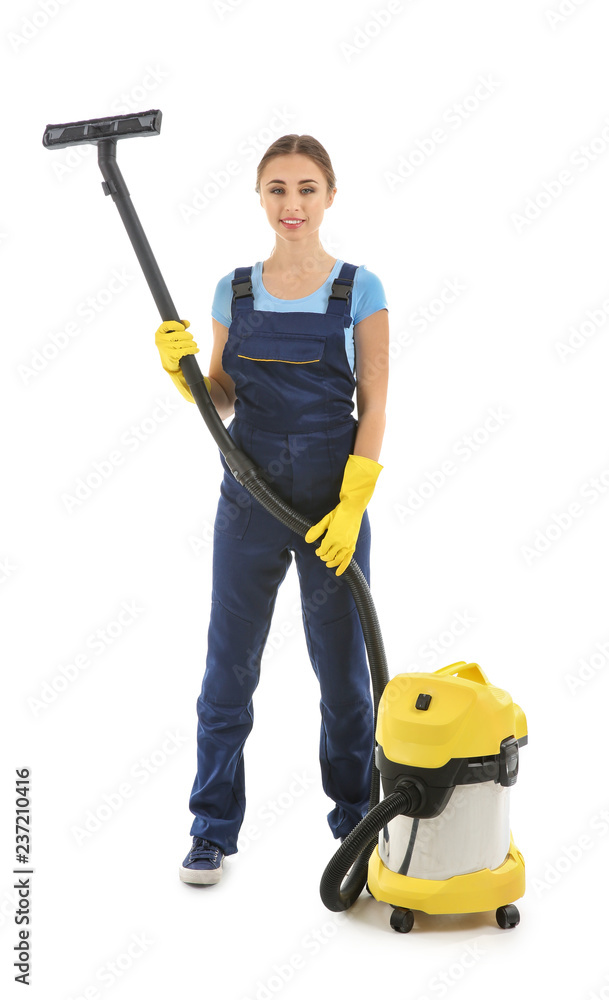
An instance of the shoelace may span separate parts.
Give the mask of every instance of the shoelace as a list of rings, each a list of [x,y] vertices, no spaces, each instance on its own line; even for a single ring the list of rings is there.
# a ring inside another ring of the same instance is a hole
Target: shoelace
[[[203,860],[208,860],[212,862],[216,862],[220,849],[206,840],[202,840],[199,844],[194,845],[190,852],[190,861]]]

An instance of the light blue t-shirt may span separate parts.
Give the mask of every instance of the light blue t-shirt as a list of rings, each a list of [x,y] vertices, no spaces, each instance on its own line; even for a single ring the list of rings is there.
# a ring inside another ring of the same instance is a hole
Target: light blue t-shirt
[[[254,309],[291,312],[303,311],[322,313],[326,312],[332,283],[339,274],[344,261],[338,259],[322,286],[310,295],[296,299],[284,299],[273,296],[266,289],[262,280],[262,261],[255,262],[252,269],[252,283],[254,298]],[[380,309],[388,307],[382,283],[375,273],[367,270],[365,265],[361,265],[356,269],[352,291],[350,309],[352,320],[351,325],[345,328],[345,344],[347,356],[352,372],[354,369],[354,346],[353,329],[354,325]],[[235,275],[234,270],[219,280],[217,284],[212,305],[212,317],[228,328],[231,323],[232,281]]]

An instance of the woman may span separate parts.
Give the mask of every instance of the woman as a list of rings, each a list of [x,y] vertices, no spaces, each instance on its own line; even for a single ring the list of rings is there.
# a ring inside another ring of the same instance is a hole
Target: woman
[[[235,415],[228,431],[236,442],[258,465],[275,491],[315,523],[303,539],[277,521],[234,479],[226,464],[214,529],[212,602],[206,668],[198,701],[197,772],[190,798],[193,844],[179,871],[185,882],[212,883],[221,878],[223,856],[235,853],[245,807],[243,747],[253,723],[252,701],[278,588],[294,556],[299,577],[304,627],[309,655],[321,689],[320,761],[324,791],[337,804],[327,817],[334,836],[344,838],[366,813],[372,766],[373,716],[368,669],[360,623],[349,587],[341,577],[353,555],[369,582],[370,532],[366,507],[382,467],[378,462],[385,425],[388,341],[387,305],[381,282],[372,272],[331,257],[320,244],[319,229],[337,190],[328,152],[312,136],[289,134],[269,146],[258,167],[256,189],[275,235],[275,249],[266,261],[233,271],[218,282],[212,308],[214,339],[207,388],[222,419]],[[155,335],[164,366],[186,399],[193,400],[178,363],[182,356],[199,351],[184,323],[164,322]],[[351,415],[356,386],[358,420]]]

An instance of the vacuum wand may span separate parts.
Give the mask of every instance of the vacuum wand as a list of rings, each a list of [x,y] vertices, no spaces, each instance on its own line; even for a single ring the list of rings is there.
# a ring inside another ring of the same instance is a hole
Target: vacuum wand
[[[118,210],[160,314],[163,321],[181,321],[133,204],[126,184],[117,162],[116,145],[118,139],[140,136],[160,134],[162,115],[159,109],[145,112],[115,117],[107,117],[59,125],[48,125],[43,136],[43,146],[54,149],[81,144],[93,144],[98,146],[98,163],[103,177],[102,186],[105,195],[111,196]],[[195,402],[208,427],[212,433],[234,476],[239,481],[256,467],[251,460],[237,447],[220,419],[205,384],[204,376],[194,355],[187,355],[180,359],[180,366]]]

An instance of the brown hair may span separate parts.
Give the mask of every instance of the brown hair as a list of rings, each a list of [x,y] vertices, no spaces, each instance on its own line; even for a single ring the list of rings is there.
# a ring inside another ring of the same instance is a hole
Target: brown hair
[[[260,178],[268,162],[275,156],[290,154],[300,154],[308,156],[315,161],[325,175],[328,186],[328,194],[336,187],[336,179],[328,153],[318,140],[310,135],[287,134],[278,138],[267,149],[258,165],[255,190],[259,195],[260,191]]]

